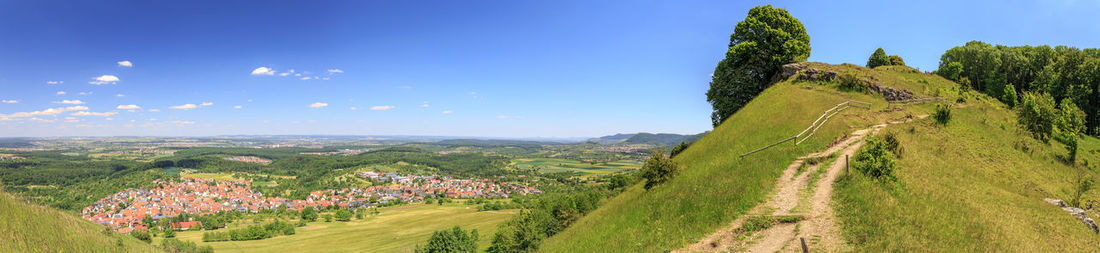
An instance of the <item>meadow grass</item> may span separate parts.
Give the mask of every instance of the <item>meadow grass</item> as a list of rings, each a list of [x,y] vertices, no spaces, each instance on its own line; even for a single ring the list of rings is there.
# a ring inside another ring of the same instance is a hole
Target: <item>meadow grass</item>
[[[514,159],[511,164],[514,168],[527,170],[532,169],[537,169],[542,173],[573,172],[581,173],[584,175],[601,175],[622,172],[632,170],[638,170],[641,166],[641,161],[623,160],[595,164],[574,160],[555,158],[522,158],[520,159]]]
[[[898,162],[897,183],[874,180],[857,173],[838,181],[834,199],[845,235],[858,251],[871,252],[918,251],[931,252],[985,251],[1034,252],[1080,252],[1093,251],[1100,247],[1100,237],[1059,208],[1045,202],[1043,198],[1067,199],[1077,171],[1085,171],[1095,178],[1096,172],[1079,161],[1078,167],[1072,167],[1063,161],[1066,151],[1062,144],[1038,142],[1016,128],[1014,113],[998,103],[979,103],[953,111],[952,120],[945,126],[938,126],[928,119],[888,127],[886,131],[895,131],[906,152]],[[1094,137],[1084,137],[1080,158],[1096,165],[1100,158],[1095,152],[1100,144]],[[1096,200],[1098,194],[1094,193],[1085,197]]]
[[[464,229],[478,229],[480,237],[479,244],[481,249],[487,248],[499,224],[516,214],[519,210],[507,210],[478,212],[475,206],[452,204],[438,205],[411,204],[407,205],[382,208],[379,215],[366,215],[362,221],[354,219],[349,222],[325,222],[321,219],[306,226],[296,228],[296,234],[251,241],[202,242],[202,233],[208,231],[186,231],[177,233],[178,239],[196,242],[200,246],[210,245],[218,252],[411,252],[418,245],[424,245],[434,231],[460,226]],[[231,229],[254,224],[250,218],[230,225]]]
[[[62,212],[52,208],[27,203],[7,193],[0,192],[0,252],[155,252],[159,250],[148,244],[135,239],[128,235],[115,232],[105,227]]]

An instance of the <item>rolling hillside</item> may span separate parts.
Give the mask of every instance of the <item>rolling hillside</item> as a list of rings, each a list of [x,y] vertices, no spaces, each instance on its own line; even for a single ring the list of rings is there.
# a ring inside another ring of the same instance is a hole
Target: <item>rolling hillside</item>
[[[542,244],[542,252],[583,252],[594,251],[653,252],[680,249],[698,243],[708,235],[735,225],[734,221],[761,208],[775,192],[780,175],[798,158],[820,151],[860,129],[898,119],[913,119],[909,122],[885,126],[880,132],[897,132],[906,153],[899,160],[898,180],[892,184],[874,181],[857,174],[839,176],[829,206],[836,210],[835,218],[842,241],[839,245],[818,245],[821,236],[806,238],[811,249],[871,251],[955,250],[1034,251],[1082,251],[1100,245],[1100,238],[1060,209],[1044,202],[1043,198],[1066,198],[1071,187],[1070,179],[1080,171],[1095,176],[1093,169],[1077,170],[1057,160],[1066,153],[1062,145],[1041,143],[1016,130],[1014,114],[1000,102],[976,93],[959,92],[957,83],[902,67],[880,67],[874,70],[852,65],[804,64],[812,69],[852,74],[879,85],[911,91],[915,97],[943,97],[955,106],[955,119],[944,127],[914,116],[930,114],[936,106],[931,103],[889,107],[882,96],[840,91],[836,82],[785,80],[772,86],[673,160],[683,168],[676,178],[648,191],[637,184]],[[828,121],[816,134],[800,145],[785,143],[740,159],[739,155],[799,133],[831,106],[850,99],[873,103],[870,110],[849,108]],[[1092,164],[1100,162],[1097,139],[1085,138],[1082,158]],[[797,250],[790,240],[779,245],[785,251]],[[768,235],[746,235],[744,241],[760,240]],[[810,185],[828,183],[811,176]],[[814,188],[805,187],[802,194],[811,196]],[[738,250],[742,248],[722,248],[717,251]],[[805,170],[821,173],[816,166]],[[838,164],[840,157],[825,162]],[[1085,197],[1096,200],[1096,193]],[[968,99],[957,101],[960,94]]]
[[[0,252],[156,252],[160,250],[146,243],[135,239],[128,235],[118,233],[99,225],[59,211],[55,209],[26,203],[16,197],[4,192],[0,192]]]

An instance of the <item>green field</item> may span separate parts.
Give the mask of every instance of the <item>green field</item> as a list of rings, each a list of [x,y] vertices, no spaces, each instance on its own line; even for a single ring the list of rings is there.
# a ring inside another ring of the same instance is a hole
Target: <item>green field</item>
[[[380,208],[381,214],[374,216],[367,216],[362,220],[353,219],[349,222],[325,222],[321,219],[304,227],[298,227],[295,235],[277,237],[253,241],[201,242],[203,231],[184,231],[177,234],[178,239],[197,242],[201,246],[210,245],[214,247],[216,252],[410,252],[417,246],[426,243],[432,232],[458,226],[464,229],[478,229],[480,236],[479,244],[482,249],[487,248],[496,227],[519,211],[511,210],[477,212],[476,207],[456,204],[438,205],[411,204],[402,206]],[[251,219],[230,225],[231,228],[250,225]]]
[[[623,160],[593,164],[580,161],[554,158],[526,158],[522,159],[514,159],[511,164],[512,167],[523,170],[537,170],[542,173],[575,172],[584,175],[600,175],[639,169],[642,164],[640,161],[628,160]]]
[[[64,213],[52,208],[29,204],[5,192],[0,192],[0,252],[156,252],[157,249],[128,235],[120,234],[100,225],[82,219],[73,215]]]

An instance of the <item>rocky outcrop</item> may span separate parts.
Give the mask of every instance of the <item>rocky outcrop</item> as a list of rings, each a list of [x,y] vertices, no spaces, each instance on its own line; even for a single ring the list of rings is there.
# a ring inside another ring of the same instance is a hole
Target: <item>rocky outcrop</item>
[[[1097,224],[1092,218],[1088,217],[1087,213],[1081,208],[1067,206],[1064,201],[1056,199],[1047,198],[1043,200],[1057,206],[1070,213],[1070,215],[1076,218],[1095,233],[1100,232],[1100,229]]]
[[[812,81],[831,82],[837,80],[839,73],[832,71],[809,67],[802,63],[791,63],[783,65],[781,71],[777,76],[773,78],[773,82],[777,82],[790,79],[793,76],[797,76],[796,81]],[[873,77],[869,79],[861,78],[859,80],[871,93],[882,95],[888,101],[898,101],[916,98],[912,92],[902,89],[897,89],[881,85]]]

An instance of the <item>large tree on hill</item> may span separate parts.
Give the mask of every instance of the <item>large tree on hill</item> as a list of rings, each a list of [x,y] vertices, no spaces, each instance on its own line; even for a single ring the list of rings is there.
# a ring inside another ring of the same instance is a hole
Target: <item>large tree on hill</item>
[[[804,61],[810,56],[809,36],[800,21],[793,17],[785,10],[766,5],[752,8],[745,19],[737,24],[724,59],[719,62],[713,74],[706,100],[712,104],[713,110],[711,117],[713,125],[717,126],[770,85],[770,79],[780,71],[783,64]]]
[[[878,48],[878,49],[874,51],[872,55],[870,56],[866,65],[869,68],[874,68],[878,66],[882,66],[891,65],[891,62],[889,57],[882,48]]]

